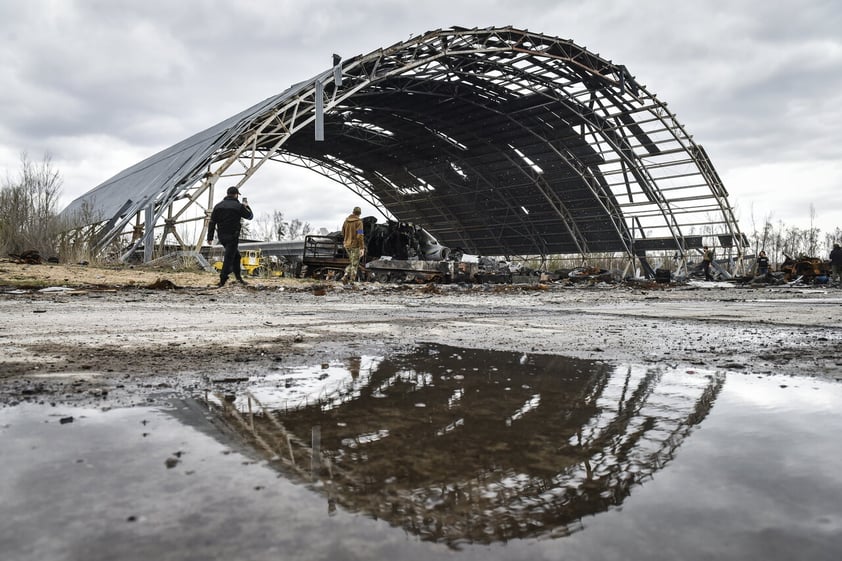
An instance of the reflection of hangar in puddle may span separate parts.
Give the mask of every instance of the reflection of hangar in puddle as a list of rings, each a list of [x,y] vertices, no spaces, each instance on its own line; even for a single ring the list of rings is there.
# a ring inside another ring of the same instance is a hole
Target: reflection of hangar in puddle
[[[305,167],[337,181],[401,221],[425,226],[444,245],[483,255],[539,255],[619,252],[640,257],[648,250],[676,250],[680,256],[702,244],[702,235],[715,236],[718,244],[740,248],[744,243],[720,180],[706,154],[662,103],[622,67],[566,40],[510,28],[467,29],[455,28],[430,32],[413,39],[346,60],[334,56],[334,67],[254,106],[127,169],[72,202],[62,214],[100,250],[120,239],[125,257],[142,245],[149,260],[155,240],[187,246],[203,243],[204,231],[191,241],[176,226],[187,221],[204,221],[214,199],[217,182],[242,184],[269,161]]]
[[[621,504],[634,485],[643,482],[668,462],[691,431],[706,416],[722,386],[723,377],[672,373],[665,377],[655,370],[611,367],[605,364],[550,356],[519,356],[512,353],[464,350],[429,345],[416,355],[385,360],[356,379],[347,373],[347,383],[298,408],[279,410],[261,406],[260,400],[209,400],[210,405],[281,471],[302,482],[315,482],[330,504],[385,520],[426,539],[448,543],[487,543],[515,538],[564,535],[579,528],[581,519]]]

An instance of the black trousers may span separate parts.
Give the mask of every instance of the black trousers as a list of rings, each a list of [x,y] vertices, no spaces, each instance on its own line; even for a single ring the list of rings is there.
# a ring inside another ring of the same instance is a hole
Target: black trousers
[[[232,272],[236,279],[241,279],[241,255],[238,249],[238,238],[219,240],[225,249],[223,261],[223,266],[220,275],[221,281],[226,281]]]

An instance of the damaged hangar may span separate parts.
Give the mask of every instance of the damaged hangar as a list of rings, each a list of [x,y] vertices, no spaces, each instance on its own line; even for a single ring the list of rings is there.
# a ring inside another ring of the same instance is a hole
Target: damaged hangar
[[[333,54],[333,67],[130,167],[73,201],[62,213],[72,243],[87,244],[95,255],[116,250],[123,261],[142,247],[145,261],[153,259],[153,250],[168,243],[199,250],[219,180],[242,187],[266,162],[302,166],[336,181],[397,220],[421,225],[443,244],[469,253],[503,256],[621,253],[646,265],[646,251],[673,251],[685,268],[688,255],[705,244],[733,248],[739,258],[746,243],[729,204],[726,191],[704,149],[694,141],[663,102],[647,91],[625,68],[567,40],[507,27],[479,29],[454,28],[432,31],[403,42],[345,60]],[[175,226],[198,221],[205,225],[197,240],[184,240]]]

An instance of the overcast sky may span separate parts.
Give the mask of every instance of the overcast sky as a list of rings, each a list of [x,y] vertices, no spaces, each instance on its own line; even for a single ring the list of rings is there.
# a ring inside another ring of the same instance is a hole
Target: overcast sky
[[[3,0],[0,4],[0,113],[0,168],[8,178],[17,176],[22,151],[35,161],[48,154],[63,178],[61,207],[136,162],[330,67],[333,52],[348,59],[438,28],[510,26],[568,39],[629,69],[640,83],[664,102],[710,156],[725,185],[745,232],[768,217],[794,226],[809,227],[812,204],[817,225],[826,233],[842,226],[842,3],[837,0],[801,0],[797,2],[758,0],[709,0],[698,2],[639,0],[445,0],[206,0]],[[257,213],[274,209],[317,226],[336,230],[352,206],[360,203],[351,192],[323,177],[278,165],[265,167],[244,186]]]

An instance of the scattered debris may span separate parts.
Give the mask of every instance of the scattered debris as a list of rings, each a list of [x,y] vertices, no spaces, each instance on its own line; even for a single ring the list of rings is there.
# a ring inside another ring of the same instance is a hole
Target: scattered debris
[[[428,294],[440,294],[441,290],[438,288],[436,284],[432,283],[427,283],[421,290],[423,293]]]
[[[145,288],[156,290],[175,290],[180,288],[171,281],[167,279],[159,279],[149,285]]]
[[[785,276],[785,280],[793,284],[797,283],[806,284],[826,284],[830,277],[830,266],[828,262],[816,257],[802,256],[795,258],[785,255],[786,258],[780,268]]]
[[[566,276],[572,280],[588,280],[609,281],[613,280],[611,272],[607,270],[596,267],[586,267],[573,268]]]
[[[21,264],[27,264],[31,265],[38,264],[42,264],[43,260],[40,254],[37,250],[30,250],[22,252],[21,254],[9,254],[13,262]]]

